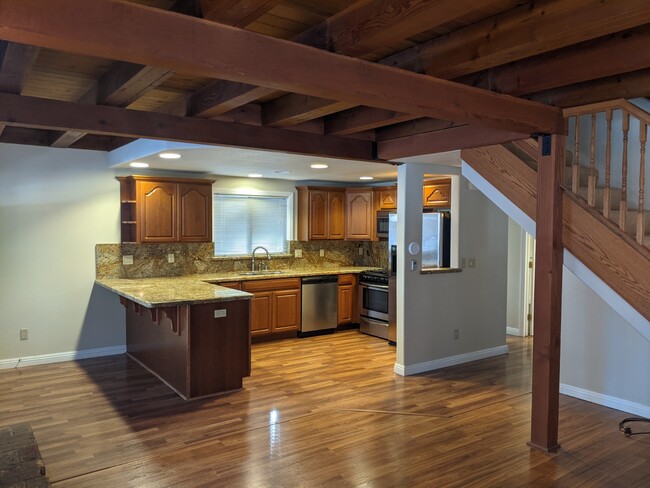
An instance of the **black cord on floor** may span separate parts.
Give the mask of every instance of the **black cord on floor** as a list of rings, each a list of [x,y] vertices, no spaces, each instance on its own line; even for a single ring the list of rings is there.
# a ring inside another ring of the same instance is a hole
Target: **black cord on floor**
[[[626,418],[619,423],[619,429],[626,437],[630,437],[635,435],[650,434],[650,431],[635,432],[634,433],[630,427],[626,426],[627,423],[637,422],[641,422],[650,423],[650,419],[645,418],[641,417],[630,417]]]

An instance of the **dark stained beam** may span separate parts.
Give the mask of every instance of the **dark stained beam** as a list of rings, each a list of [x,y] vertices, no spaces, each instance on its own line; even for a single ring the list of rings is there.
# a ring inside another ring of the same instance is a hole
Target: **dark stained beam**
[[[40,52],[40,48],[28,45],[9,42],[4,41],[0,41],[0,92],[19,94],[21,93],[27,77],[33,66]]]
[[[396,124],[376,130],[375,131],[377,141],[383,141],[405,137],[423,133],[436,131],[453,127],[459,125],[465,125],[453,122],[436,119],[421,118]]]
[[[383,59],[382,63],[447,79],[451,79],[574,44],[645,24],[650,22],[650,3],[645,0],[626,0],[624,6],[618,1],[586,0],[563,1],[547,0],[524,5],[503,14],[452,32],[444,37],[432,40]]]
[[[50,146],[51,134],[49,130],[27,128],[6,126],[0,138],[0,142],[3,143],[39,146]]]
[[[464,125],[427,133],[423,133],[411,136],[377,142],[377,157],[384,160],[392,160],[406,157],[485,146],[500,144],[528,137],[527,135],[515,132],[502,131],[468,125]]]
[[[563,252],[562,236],[563,222],[563,194],[561,186],[564,170],[564,136],[544,135],[539,139],[539,149],[537,179],[536,235],[534,301],[535,333],[533,344],[532,402],[530,446],[548,452],[553,452],[559,448],[558,439],[559,405],[561,314],[562,292]]]
[[[426,0],[417,0],[406,2],[402,0],[366,0],[353,3],[350,7],[327,19],[294,38],[295,42],[342,54],[353,56],[365,55],[388,44],[403,40],[421,31],[433,28],[468,13],[476,8],[471,2],[460,2],[456,0],[442,0],[434,2]],[[334,100],[328,110],[328,99],[315,99],[305,103],[305,96],[289,94],[266,104],[265,110],[267,125],[278,126],[285,126],[311,120],[345,109]],[[213,98],[215,104],[212,113],[222,113],[231,109],[238,100],[242,103],[248,103],[268,95],[261,89],[248,84],[249,93],[245,98],[242,92],[247,86],[227,87],[227,83],[222,83],[217,87],[224,91],[224,95],[217,98],[210,94],[216,90],[210,90],[203,94],[196,94],[191,97],[189,115],[208,116],[203,111]],[[517,3],[512,0],[486,0],[481,7],[491,7],[506,8]],[[232,101],[226,102],[229,92],[234,94]]]
[[[204,19],[213,21],[236,27],[244,27],[271,10],[279,3],[279,0],[200,0],[201,8]]]
[[[376,160],[374,143],[370,141],[321,135],[282,129],[255,126],[211,120],[140,111],[104,106],[98,106],[0,93],[0,122],[11,126],[72,131],[82,131],[95,134],[133,138],[145,138],[249,148],[350,159],[372,161]]]
[[[650,96],[650,68],[605,78],[540,92],[529,97],[533,100],[563,108],[590,104],[607,100],[622,98],[626,99]]]
[[[516,96],[524,95],[643,69],[650,68],[650,52],[647,48],[650,44],[650,26],[645,26],[640,28],[617,33],[601,38],[521,61],[501,66],[454,80],[462,83]]]
[[[0,123],[0,135],[1,137],[6,127],[6,124],[2,123]]]
[[[8,40],[43,46],[88,55],[100,55],[124,61],[163,67],[192,75],[225,79],[350,103],[410,113],[421,116],[470,123],[502,130],[526,132],[565,132],[565,123],[559,110],[542,105],[368,62],[322,51],[290,42],[131,3],[110,1],[94,2],[84,10],[83,20],[69,24],[78,12],[78,3],[73,0],[52,0],[45,4],[36,0],[4,0],[0,5],[0,36]],[[179,32],[178,36],[168,36],[171,31]]]
[[[254,101],[267,95],[275,92],[275,90],[263,87],[258,87],[245,83],[240,83],[221,80],[217,80],[191,95],[188,99],[187,106],[187,115],[209,118],[223,114]]]
[[[404,121],[408,121],[414,119],[412,115],[387,110],[377,109],[369,107],[358,107],[350,110],[346,110],[325,118],[325,133],[333,135],[347,135],[361,131],[373,129],[384,126],[389,119],[393,123],[399,123]]]

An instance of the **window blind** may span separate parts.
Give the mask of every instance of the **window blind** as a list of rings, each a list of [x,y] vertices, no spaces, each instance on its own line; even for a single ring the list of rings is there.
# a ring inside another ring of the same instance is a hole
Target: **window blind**
[[[215,255],[233,255],[250,254],[255,247],[260,246],[267,248],[270,253],[281,253],[286,252],[287,237],[287,212],[288,198],[273,196],[252,196],[215,194],[213,206],[214,224],[213,232],[215,247]]]

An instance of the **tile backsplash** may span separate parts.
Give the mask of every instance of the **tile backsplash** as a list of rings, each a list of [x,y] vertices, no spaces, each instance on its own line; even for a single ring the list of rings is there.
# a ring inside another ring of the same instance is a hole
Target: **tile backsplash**
[[[220,273],[249,270],[251,257],[214,257],[214,243],[170,243],[166,244],[96,244],[96,278],[132,278],[163,277],[207,273]],[[289,241],[289,254],[273,257],[268,263],[269,269],[337,268],[343,266],[374,266],[385,267],[388,259],[386,242],[344,241],[322,240],[324,241]],[[122,256],[133,256],[133,265],[122,265]],[[297,249],[302,250],[302,258],[295,258],[293,252]],[[168,254],[174,254],[174,263],[168,263]],[[257,257],[264,259],[264,253],[259,251]],[[324,250],[324,257],[320,256],[320,250]]]

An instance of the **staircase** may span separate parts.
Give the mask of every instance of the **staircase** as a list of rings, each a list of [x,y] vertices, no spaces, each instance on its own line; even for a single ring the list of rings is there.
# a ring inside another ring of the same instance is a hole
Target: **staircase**
[[[563,202],[563,227],[562,234],[564,247],[627,302],[646,319],[650,321],[650,212],[644,199],[645,177],[645,143],[650,114],[623,100],[572,109],[565,114],[569,120]],[[460,156],[468,165],[529,217],[535,221],[537,188],[537,142],[531,139],[500,145],[463,150]]]

